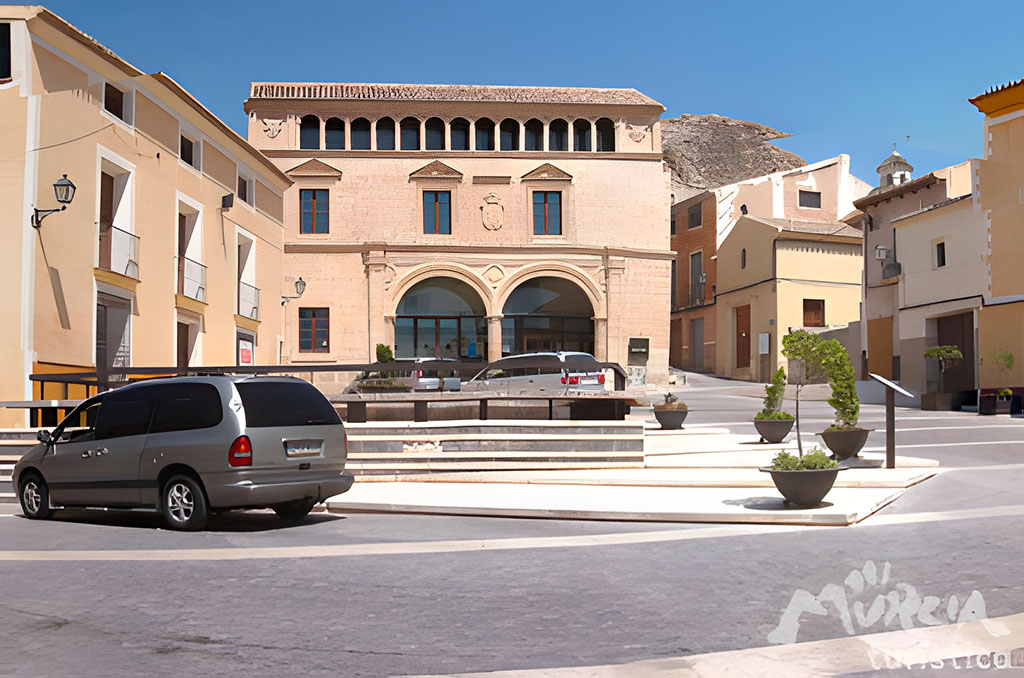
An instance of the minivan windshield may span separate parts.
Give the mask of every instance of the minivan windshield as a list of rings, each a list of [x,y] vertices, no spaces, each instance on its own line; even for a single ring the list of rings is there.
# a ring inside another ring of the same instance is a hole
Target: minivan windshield
[[[271,427],[340,424],[341,420],[336,411],[327,399],[313,385],[303,382],[273,381],[243,381],[234,383],[245,409],[246,427]]]

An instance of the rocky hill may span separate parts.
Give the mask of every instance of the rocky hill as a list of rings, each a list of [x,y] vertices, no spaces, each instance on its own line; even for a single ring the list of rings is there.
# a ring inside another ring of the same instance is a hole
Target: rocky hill
[[[808,164],[797,155],[773,146],[769,142],[789,135],[759,124],[713,115],[684,115],[678,118],[661,120],[662,143],[666,161],[672,169],[673,202],[678,202],[703,190],[782,170],[796,168]]]

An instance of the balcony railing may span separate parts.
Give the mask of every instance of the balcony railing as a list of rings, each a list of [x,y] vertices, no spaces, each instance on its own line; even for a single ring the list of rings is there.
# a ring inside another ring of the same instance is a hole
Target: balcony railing
[[[177,256],[178,280],[177,292],[185,296],[206,303],[206,287],[207,275],[206,266],[184,256]]]
[[[259,320],[259,289],[246,283],[239,281],[238,296],[238,314],[244,317],[254,320]]]
[[[695,284],[691,283],[689,298],[689,306],[695,306],[703,304],[705,300],[705,282],[701,282]]]
[[[139,237],[133,234],[111,225],[100,224],[98,268],[134,278],[139,280]]]

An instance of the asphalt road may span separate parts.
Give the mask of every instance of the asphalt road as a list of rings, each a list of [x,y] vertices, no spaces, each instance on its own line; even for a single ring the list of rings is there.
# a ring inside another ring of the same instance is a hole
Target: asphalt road
[[[959,607],[977,590],[989,618],[1024,612],[1024,560],[1019,535],[1024,528],[1024,419],[900,410],[896,430],[901,452],[939,459],[947,472],[911,489],[901,499],[858,526],[731,534],[720,526],[382,515],[316,515],[290,526],[265,511],[216,516],[207,532],[186,534],[163,531],[156,516],[142,513],[75,511],[46,522],[26,521],[15,505],[0,505],[0,676],[218,675],[223,676],[414,676],[613,664],[767,646],[796,590],[817,594],[830,584],[842,587],[849,577],[869,580],[856,598],[866,603],[904,583],[942,602],[935,614],[945,616],[951,596]],[[757,400],[736,394],[735,383],[696,376],[680,392],[693,410],[686,424],[716,424],[747,433]],[[802,618],[794,639],[800,642],[849,636],[838,614]],[[883,447],[882,408],[863,406],[862,425],[876,429],[867,446]],[[830,407],[818,401],[801,406],[809,430],[828,424]],[[899,629],[899,619],[856,627],[857,634]],[[936,675],[948,670],[898,671],[897,675]],[[866,561],[876,564],[877,581],[872,583]],[[18,550],[20,560],[3,559]]]

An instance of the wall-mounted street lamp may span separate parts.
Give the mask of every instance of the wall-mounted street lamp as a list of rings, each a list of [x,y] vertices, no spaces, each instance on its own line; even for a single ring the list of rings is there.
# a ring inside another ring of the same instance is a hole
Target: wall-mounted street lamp
[[[65,173],[62,178],[53,183],[53,187],[56,199],[62,206],[58,208],[42,210],[34,207],[34,212],[31,218],[31,224],[34,228],[39,229],[44,218],[54,213],[66,210],[67,205],[71,203],[74,197],[76,189],[75,185],[68,179]]]
[[[876,260],[884,260],[890,257],[889,256],[894,254],[895,249],[880,244],[875,246],[875,256]]]
[[[288,296],[282,295],[281,305],[284,306],[288,300],[296,299],[302,296],[306,287],[306,282],[300,277],[294,282],[296,295],[292,296]]]

